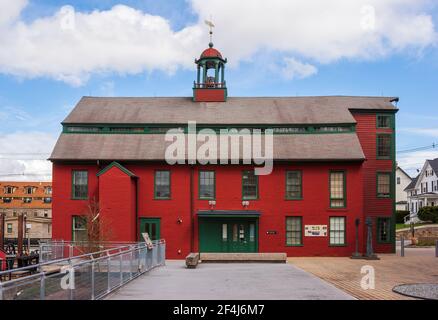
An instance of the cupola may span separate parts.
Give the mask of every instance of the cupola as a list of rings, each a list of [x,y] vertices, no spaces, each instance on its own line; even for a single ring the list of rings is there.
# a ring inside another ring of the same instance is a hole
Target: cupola
[[[224,76],[227,59],[222,57],[222,54],[216,49],[214,47],[212,40],[212,28],[214,25],[209,21],[205,21],[210,28],[210,40],[209,47],[202,52],[199,59],[195,59],[195,63],[197,66],[197,78],[194,83],[193,92],[193,100],[197,102],[224,102],[227,98],[227,90]]]

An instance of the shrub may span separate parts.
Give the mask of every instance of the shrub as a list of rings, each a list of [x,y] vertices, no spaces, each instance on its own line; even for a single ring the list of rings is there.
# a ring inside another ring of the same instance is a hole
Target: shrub
[[[407,215],[409,215],[409,211],[399,210],[397,210],[396,213],[396,222],[397,224],[401,224],[404,223],[404,217]]]
[[[428,206],[424,207],[422,207],[418,212],[418,216],[420,220],[434,223],[438,223],[438,206],[432,206],[434,207]]]

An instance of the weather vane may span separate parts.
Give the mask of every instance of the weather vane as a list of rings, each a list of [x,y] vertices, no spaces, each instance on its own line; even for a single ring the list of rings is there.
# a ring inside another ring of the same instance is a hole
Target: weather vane
[[[211,16],[210,15],[210,20],[205,20],[206,25],[210,26],[209,27],[210,32],[209,30],[210,37],[210,43],[212,43],[212,39],[213,29],[215,26],[211,20]]]

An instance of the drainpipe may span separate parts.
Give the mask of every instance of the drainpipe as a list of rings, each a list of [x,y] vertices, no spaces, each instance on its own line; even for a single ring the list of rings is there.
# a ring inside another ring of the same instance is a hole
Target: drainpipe
[[[139,219],[138,214],[138,177],[134,177],[135,181],[136,194],[135,207],[135,226],[136,234],[135,236],[138,241],[142,240],[141,239],[140,236],[138,220]]]
[[[193,184],[194,180],[194,169],[193,165],[190,165],[190,205],[191,225],[191,232],[190,251],[194,252],[195,235],[194,224],[195,224],[194,217],[194,192],[193,194],[194,188]]]
[[[5,227],[4,229],[5,219],[5,213],[3,212],[1,213],[0,214],[0,250],[4,250],[4,235]]]

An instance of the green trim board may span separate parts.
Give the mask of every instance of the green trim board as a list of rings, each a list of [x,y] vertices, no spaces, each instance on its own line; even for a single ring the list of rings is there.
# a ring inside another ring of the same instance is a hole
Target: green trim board
[[[115,161],[113,162],[103,169],[96,174],[98,177],[103,174],[107,172],[109,170],[114,167],[116,167],[126,174],[131,177],[137,178],[137,176],[126,168],[122,166],[122,165]]]
[[[225,130],[236,129],[251,129],[249,130],[259,129],[263,131],[267,129],[272,129],[274,134],[328,134],[351,133],[356,132],[356,124],[347,123],[329,124],[313,124],[296,124],[292,125],[288,124],[281,125],[277,124],[225,124],[221,125],[215,124],[197,124],[197,132],[206,129],[211,129],[218,133],[221,129]],[[171,124],[167,123],[159,124],[93,124],[81,124],[63,124],[62,134],[165,134],[170,129],[175,129],[179,128],[184,133],[188,133],[188,127],[187,123],[183,124]]]

